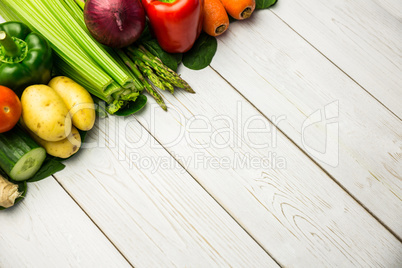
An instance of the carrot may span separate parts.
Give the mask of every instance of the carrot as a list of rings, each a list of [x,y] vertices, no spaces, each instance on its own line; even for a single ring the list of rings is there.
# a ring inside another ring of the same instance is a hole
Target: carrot
[[[254,10],[256,5],[255,0],[221,0],[222,3],[226,10],[229,15],[238,20],[241,20],[246,19],[250,17]]]
[[[221,1],[219,0],[204,0],[203,17],[203,30],[208,34],[212,36],[217,36],[223,33],[228,29],[229,25],[229,18],[225,9]]]

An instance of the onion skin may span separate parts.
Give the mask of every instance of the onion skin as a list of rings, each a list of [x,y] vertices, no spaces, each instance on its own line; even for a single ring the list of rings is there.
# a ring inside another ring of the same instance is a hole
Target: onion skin
[[[139,38],[145,27],[145,12],[140,0],[87,0],[84,9],[84,17],[85,23],[89,31],[96,41],[104,45],[115,48],[120,48],[128,46],[135,42]]]

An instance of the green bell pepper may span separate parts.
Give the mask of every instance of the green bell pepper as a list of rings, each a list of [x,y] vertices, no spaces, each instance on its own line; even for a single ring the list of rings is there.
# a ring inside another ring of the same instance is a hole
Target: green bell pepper
[[[8,87],[16,92],[20,96],[25,88],[30,85],[37,84],[46,84],[50,81],[53,63],[51,47],[49,43],[44,37],[37,33],[32,32],[25,24],[18,22],[6,22],[0,25],[0,85]]]

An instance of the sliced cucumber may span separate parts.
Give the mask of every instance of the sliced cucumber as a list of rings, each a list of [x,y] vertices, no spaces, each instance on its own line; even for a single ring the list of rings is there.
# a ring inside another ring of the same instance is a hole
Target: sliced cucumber
[[[32,177],[40,168],[46,157],[46,153],[45,149],[39,146],[21,127],[17,125],[10,131],[0,134],[0,168],[7,173],[10,178],[16,181],[23,181]]]

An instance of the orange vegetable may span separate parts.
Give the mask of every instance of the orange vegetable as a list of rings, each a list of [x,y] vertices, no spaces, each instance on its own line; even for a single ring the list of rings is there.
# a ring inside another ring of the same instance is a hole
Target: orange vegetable
[[[223,33],[228,29],[229,25],[229,18],[225,9],[221,1],[219,0],[204,0],[203,17],[203,30],[208,34],[212,36],[217,36]]]
[[[255,0],[221,0],[222,3],[226,10],[229,15],[238,20],[241,20],[246,19],[250,17],[254,10],[256,5]]]

